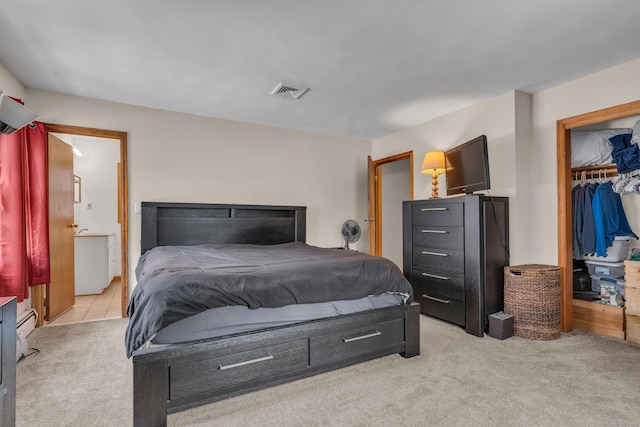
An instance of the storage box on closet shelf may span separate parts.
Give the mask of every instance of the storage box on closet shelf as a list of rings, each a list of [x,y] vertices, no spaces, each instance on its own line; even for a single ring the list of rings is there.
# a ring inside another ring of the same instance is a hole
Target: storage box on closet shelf
[[[584,262],[586,266],[590,275],[597,275],[607,277],[614,279],[624,277],[625,273],[625,265],[623,261],[617,262],[598,261],[592,260],[588,260]]]
[[[625,266],[624,262],[591,261],[587,260],[585,263],[591,278],[591,290],[600,294],[601,299],[609,300],[611,295],[617,294],[624,296],[626,291],[624,290],[625,284],[624,278],[625,272]]]
[[[624,305],[625,287],[625,282],[624,277],[625,273],[624,260],[628,258],[630,246],[630,236],[616,236],[612,245],[607,249],[606,256],[600,257],[593,255],[589,255],[585,256],[585,264],[589,272],[591,279],[591,289],[600,295],[600,299],[598,302],[610,305],[619,306]]]
[[[600,299],[610,300],[610,297],[617,294],[623,297],[625,296],[625,280],[622,278],[610,278],[610,277],[593,274],[591,275],[592,287],[592,291],[600,294]],[[620,305],[619,303],[614,305]]]
[[[585,260],[599,261],[606,262],[620,262],[628,258],[631,240],[630,236],[616,236],[611,246],[607,248],[606,252],[606,256],[585,255]]]

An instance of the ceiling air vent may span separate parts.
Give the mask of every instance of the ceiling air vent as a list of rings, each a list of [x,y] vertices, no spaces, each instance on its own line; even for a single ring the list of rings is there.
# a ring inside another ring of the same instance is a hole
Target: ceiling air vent
[[[295,99],[299,98],[307,92],[310,88],[298,87],[282,83],[280,83],[272,90],[271,95],[289,96]]]

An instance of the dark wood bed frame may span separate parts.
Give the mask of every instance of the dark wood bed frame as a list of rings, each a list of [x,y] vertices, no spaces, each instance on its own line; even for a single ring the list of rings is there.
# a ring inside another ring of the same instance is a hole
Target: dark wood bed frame
[[[418,355],[420,351],[419,304],[408,304],[286,326],[210,339],[184,344],[155,347],[136,351],[133,356],[133,409],[135,426],[166,426],[168,414],[249,392],[284,383],[395,353],[407,358]],[[172,203],[158,203],[142,202],[141,253],[156,246],[169,245],[188,245],[208,243],[234,243],[273,244],[306,240],[306,207]]]

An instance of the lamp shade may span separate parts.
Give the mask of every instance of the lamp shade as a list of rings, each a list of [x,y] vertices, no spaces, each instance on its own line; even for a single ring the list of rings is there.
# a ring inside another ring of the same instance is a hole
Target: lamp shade
[[[425,154],[421,169],[421,173],[426,174],[441,173],[445,173],[445,157],[443,151],[432,151]]]

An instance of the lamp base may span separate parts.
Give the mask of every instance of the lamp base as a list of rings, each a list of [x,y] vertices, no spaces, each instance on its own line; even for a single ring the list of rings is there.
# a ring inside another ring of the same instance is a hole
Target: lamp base
[[[431,199],[439,199],[438,190],[438,175],[435,171],[433,174],[432,172],[432,194]]]

